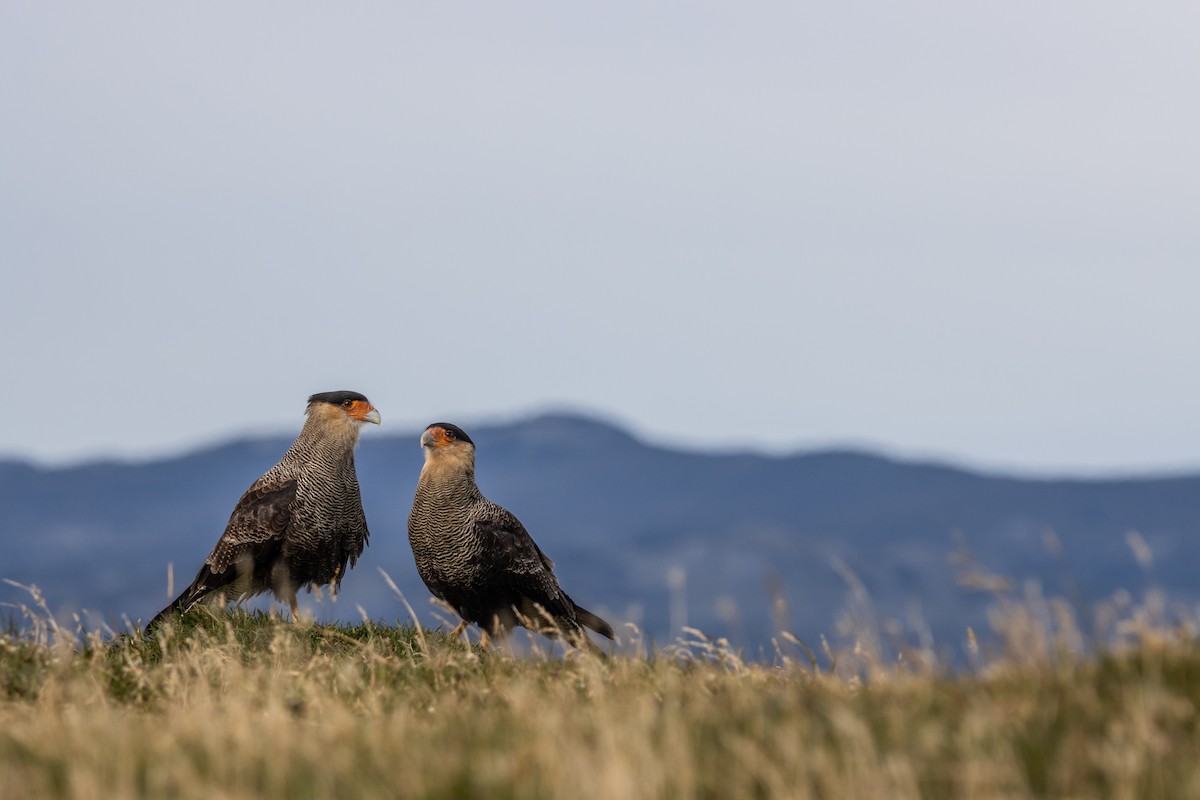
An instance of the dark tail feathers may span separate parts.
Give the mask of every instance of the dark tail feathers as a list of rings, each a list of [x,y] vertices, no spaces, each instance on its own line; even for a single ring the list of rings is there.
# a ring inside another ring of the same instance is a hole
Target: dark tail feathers
[[[146,626],[147,631],[154,629],[172,615],[185,613],[215,590],[223,587],[230,583],[236,574],[236,570],[228,570],[224,573],[214,575],[206,563],[200,570],[193,582],[174,600],[154,616]]]
[[[576,617],[579,623],[601,635],[611,640],[615,640],[615,635],[611,626],[603,619],[591,612],[576,604],[572,601]]]
[[[187,611],[199,598],[192,599],[194,586],[189,586],[185,591],[153,617],[146,626],[146,630],[149,631],[157,627],[170,616],[177,613],[181,614]]]

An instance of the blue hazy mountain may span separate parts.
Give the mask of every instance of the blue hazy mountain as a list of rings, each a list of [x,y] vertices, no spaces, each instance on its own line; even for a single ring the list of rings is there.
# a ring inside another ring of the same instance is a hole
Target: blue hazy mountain
[[[989,570],[1013,578],[1018,591],[1029,580],[1082,606],[1126,589],[1136,596],[1152,583],[1175,601],[1195,604],[1199,595],[1193,566],[1200,558],[1200,476],[1114,480],[1045,480],[990,476],[935,464],[902,462],[858,452],[829,451],[780,456],[691,452],[647,444],[610,425],[575,415],[547,415],[511,424],[469,429],[478,446],[478,480],[485,494],[515,512],[555,563],[560,580],[577,601],[617,622],[633,621],[662,643],[683,623],[758,651],[780,625],[808,640],[836,635],[839,615],[847,608],[930,630],[938,642],[958,646],[968,625],[986,630],[984,611],[993,598],[959,584],[964,546]],[[289,437],[236,441],[173,458],[140,463],[99,462],[48,470],[13,461],[0,463],[0,577],[39,586],[55,611],[87,610],[117,625],[123,617],[146,620],[167,602],[167,564],[174,564],[176,591],[187,583],[215,543],[237,498],[290,444]],[[416,430],[389,436],[367,432],[358,450],[357,465],[371,532],[370,545],[336,601],[307,597],[319,618],[360,619],[360,608],[377,621],[407,620],[407,614],[378,571],[385,569],[426,622],[437,622],[426,590],[414,571],[406,536],[406,520],[422,459]],[[1149,570],[1138,565],[1125,539],[1130,530],[1137,530],[1156,556]],[[22,591],[2,585],[0,601],[28,601]]]

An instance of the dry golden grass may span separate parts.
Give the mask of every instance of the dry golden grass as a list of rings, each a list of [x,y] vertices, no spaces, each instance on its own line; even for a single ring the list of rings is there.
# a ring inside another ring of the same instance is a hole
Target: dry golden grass
[[[28,612],[35,625],[0,638],[0,796],[17,798],[425,798],[973,798],[1200,798],[1200,651],[1187,633],[1156,628],[1129,608],[1123,640],[1101,655],[1083,653],[1069,618],[1055,620],[1053,605],[1010,604],[997,619],[1001,646],[992,654],[975,651],[968,667],[950,672],[919,652],[886,662],[862,646],[809,659],[786,643],[774,664],[747,663],[722,644],[698,640],[657,653],[612,656],[478,653],[438,633],[403,627],[292,625],[257,616],[192,614],[156,643],[135,638],[90,636],[56,629],[47,617]]]

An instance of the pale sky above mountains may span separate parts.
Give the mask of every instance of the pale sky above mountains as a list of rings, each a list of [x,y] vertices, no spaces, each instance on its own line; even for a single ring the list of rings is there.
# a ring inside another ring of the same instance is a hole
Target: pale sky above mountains
[[[846,443],[1000,469],[1098,472],[1200,468],[1200,224],[1200,46],[1200,7],[1193,3],[681,3],[72,3],[10,2],[0,8],[0,252],[3,256],[0,454],[57,463],[103,455],[148,458],[243,433],[295,431],[308,393],[349,387],[366,393],[382,411],[386,432],[446,418],[464,425],[562,407],[598,412],[649,439],[694,448],[796,449]]]

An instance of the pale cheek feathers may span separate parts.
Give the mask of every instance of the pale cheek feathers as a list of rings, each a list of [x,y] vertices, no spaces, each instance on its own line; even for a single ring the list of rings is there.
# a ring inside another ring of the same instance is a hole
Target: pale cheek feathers
[[[310,407],[309,415],[311,419],[330,433],[339,432],[352,436],[357,436],[359,427],[355,420],[350,419],[341,407],[325,403],[320,403]]]
[[[425,448],[427,468],[437,471],[443,470],[454,471],[473,464],[473,454],[470,447],[461,443],[456,443],[447,446],[439,447]]]
[[[318,421],[325,423],[335,423],[338,421],[349,421],[342,407],[326,403],[315,403],[310,408],[309,415]]]

